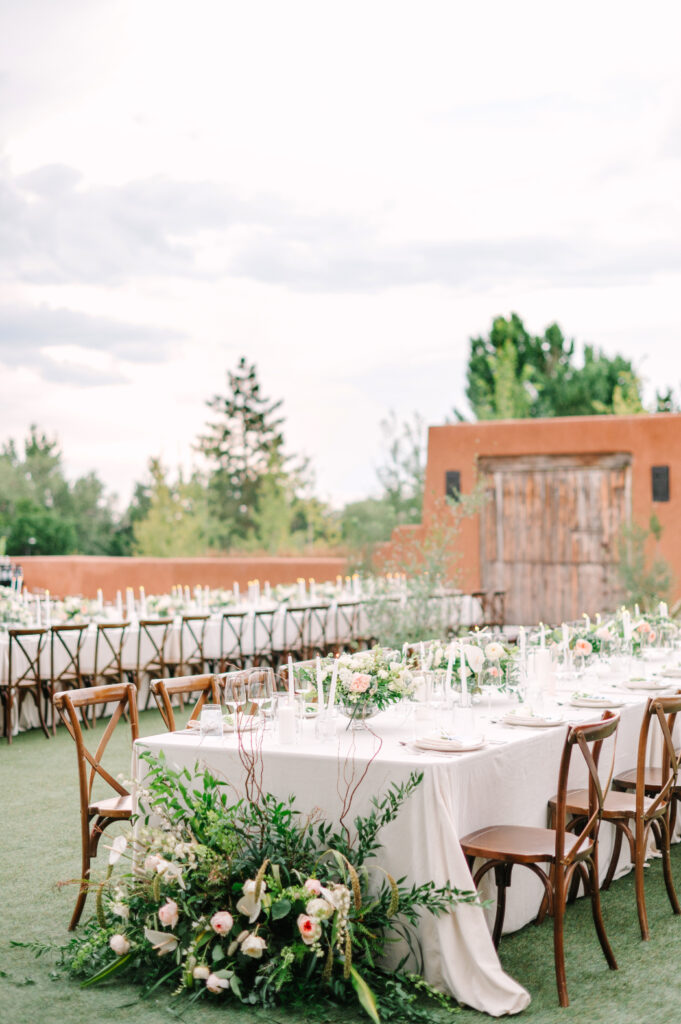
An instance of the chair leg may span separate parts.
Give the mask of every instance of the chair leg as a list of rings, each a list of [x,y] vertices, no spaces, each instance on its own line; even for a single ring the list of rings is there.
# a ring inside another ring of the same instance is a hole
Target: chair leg
[[[554,918],[554,956],[556,979],[559,1001],[562,1007],[569,1007],[565,967],[564,940],[564,920],[566,900],[565,879],[565,873],[562,865],[555,865],[553,888]]]
[[[662,852],[664,878],[668,896],[672,907],[673,913],[677,915],[681,914],[681,909],[673,882],[671,869],[670,850],[670,834],[667,822],[664,818],[661,822]]]
[[[68,929],[69,931],[73,931],[76,927],[80,919],[85,904],[89,889],[89,884],[91,855],[90,851],[91,841],[88,822],[84,822],[82,830],[82,864],[81,881],[78,895],[72,917]]]
[[[617,824],[613,822],[615,830],[615,835],[612,853],[606,876],[603,883],[602,888],[605,892],[609,889],[614,877],[615,872],[619,861],[622,843],[622,830]]]
[[[642,941],[648,941],[650,936],[645,899],[645,890],[644,871],[646,848],[646,828],[636,829],[635,857],[635,884],[637,907]]]
[[[493,933],[493,941],[495,948],[498,948],[502,934],[504,920],[505,916],[506,898],[506,891],[511,883],[512,863],[497,865],[494,869],[497,888],[497,905]]]
[[[606,933],[602,913],[600,897],[599,883],[597,861],[593,860],[589,862],[589,875],[592,909],[593,918],[600,944],[611,971],[617,969],[617,963],[615,958]]]

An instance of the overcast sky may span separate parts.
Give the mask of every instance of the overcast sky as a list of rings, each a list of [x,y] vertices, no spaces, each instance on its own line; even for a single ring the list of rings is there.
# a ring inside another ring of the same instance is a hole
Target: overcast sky
[[[338,503],[371,491],[380,454],[380,420],[392,409],[402,418],[417,410],[431,423],[442,422],[455,405],[465,410],[464,378],[469,336],[487,331],[494,316],[517,311],[534,332],[557,320],[567,335],[629,357],[653,388],[681,382],[681,6],[676,2],[490,2],[237,0],[0,0],[0,439],[23,436],[31,420],[60,437],[70,475],[94,468],[125,502],[149,455],[160,454],[170,467],[191,463],[191,444],[207,420],[206,398],[224,389],[225,373],[244,354],[258,365],[266,394],[283,398],[288,449],[312,456],[320,494]]]

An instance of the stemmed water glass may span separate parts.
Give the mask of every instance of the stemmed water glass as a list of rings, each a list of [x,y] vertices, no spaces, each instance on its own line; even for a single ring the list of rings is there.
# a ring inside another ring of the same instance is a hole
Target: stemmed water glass
[[[275,709],[275,699],[274,674],[271,668],[253,670],[248,677],[247,695],[249,703],[257,707],[257,713],[262,716],[266,729],[273,724]]]
[[[234,723],[234,727],[237,728],[238,722],[238,716],[244,712],[246,706],[247,696],[247,687],[243,678],[239,678],[231,679],[227,678],[225,682],[225,693],[224,702],[227,709],[228,713],[232,718]]]

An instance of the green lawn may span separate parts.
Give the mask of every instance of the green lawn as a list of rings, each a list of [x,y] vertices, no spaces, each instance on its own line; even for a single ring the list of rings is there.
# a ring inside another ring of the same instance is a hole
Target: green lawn
[[[74,745],[62,727],[54,740],[36,731],[18,736],[10,748],[4,741],[0,747],[0,901],[0,1020],[5,1024],[81,1024],[151,1024],[171,1020],[194,1022],[294,1021],[285,1011],[269,1014],[199,1003],[189,1007],[167,996],[140,1003],[133,988],[117,983],[84,991],[66,979],[52,980],[50,958],[35,959],[30,950],[10,948],[10,940],[62,942],[67,936],[66,928],[75,898],[74,886],[59,887],[58,883],[79,875],[78,802]],[[666,1024],[679,1018],[679,996],[675,981],[681,967],[681,919],[672,916],[663,886],[660,862],[655,860],[646,875],[652,940],[643,944],[639,938],[632,876],[619,880],[603,898],[606,926],[621,969],[617,973],[608,971],[592,926],[588,903],[582,900],[568,909],[566,932],[568,983],[572,1005],[564,1011],[558,1008],[554,978],[551,922],[503,938],[500,953],[505,969],[529,989],[533,1001],[520,1019],[542,1024],[578,1021],[582,1024]],[[116,771],[129,775],[131,754],[124,722],[112,739],[112,762]],[[154,711],[141,715],[142,734],[159,732],[160,716]],[[456,1018],[460,1024],[480,1024],[487,1017],[465,1009]],[[341,1011],[321,1019],[366,1022],[365,1016]],[[673,849],[674,870],[681,886],[681,845]]]

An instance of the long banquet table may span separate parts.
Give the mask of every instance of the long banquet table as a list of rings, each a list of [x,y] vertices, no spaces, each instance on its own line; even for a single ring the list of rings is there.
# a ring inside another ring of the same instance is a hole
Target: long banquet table
[[[376,861],[395,876],[407,875],[410,881],[443,883],[448,879],[461,890],[472,889],[471,875],[459,844],[459,837],[484,825],[509,823],[546,827],[547,802],[554,793],[566,726],[541,729],[487,723],[487,746],[473,753],[451,754],[419,753],[402,744],[414,733],[403,708],[395,708],[373,719],[371,733],[346,732],[341,718],[335,739],[316,740],[313,722],[305,722],[296,746],[282,746],[273,732],[262,736],[263,788],[281,798],[295,793],[297,807],[305,813],[319,807],[328,818],[338,820],[343,792],[343,770],[353,769],[355,780],[368,765],[368,771],[355,796],[353,815],[368,810],[372,796],[384,791],[390,782],[403,782],[413,769],[423,772],[423,782],[382,835],[384,847]],[[488,921],[494,910],[463,904],[442,918],[424,916],[418,930],[426,979],[465,1004],[494,1016],[520,1012],[531,1001],[528,993],[502,969],[491,939]],[[137,751],[164,752],[172,766],[192,768],[196,763],[231,781],[240,796],[244,772],[235,734],[206,738],[182,731],[145,738],[137,742]],[[615,747],[604,746],[601,765],[605,774],[614,749],[616,773],[633,766],[645,699],[644,695],[624,692],[619,733]],[[540,883],[531,872],[517,869],[508,895],[505,931],[517,930],[536,916],[542,893]],[[603,712],[564,706],[565,720],[573,723],[597,720]],[[604,824],[601,831],[601,875],[607,867],[612,840],[610,828]],[[586,774],[576,757],[569,785],[585,785]],[[618,873],[629,869],[628,852],[623,851]],[[247,749],[254,743],[253,734],[245,733],[241,738]],[[493,711],[503,712],[506,698],[499,697]],[[482,896],[494,896],[491,872],[487,888]],[[616,954],[617,936],[611,936]]]

